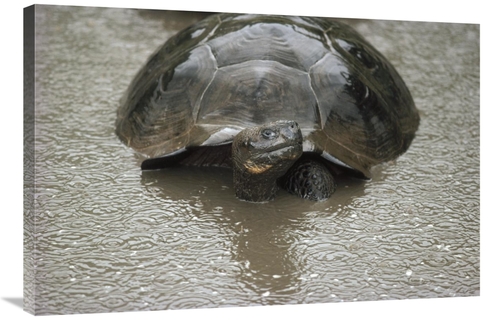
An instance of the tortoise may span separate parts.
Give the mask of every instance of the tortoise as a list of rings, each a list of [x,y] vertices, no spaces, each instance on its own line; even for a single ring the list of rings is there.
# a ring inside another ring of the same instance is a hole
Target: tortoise
[[[411,95],[401,77],[388,60],[351,27],[329,18],[239,14],[212,14],[176,34],[156,51],[134,78],[120,102],[117,113],[116,133],[125,144],[147,157],[141,164],[142,170],[155,170],[174,165],[219,166],[232,167],[235,193],[239,199],[254,202],[272,201],[280,187],[305,199],[320,201],[327,199],[334,193],[336,186],[335,178],[341,167],[356,177],[369,180],[372,166],[395,159],[409,148],[419,124],[419,116]]]

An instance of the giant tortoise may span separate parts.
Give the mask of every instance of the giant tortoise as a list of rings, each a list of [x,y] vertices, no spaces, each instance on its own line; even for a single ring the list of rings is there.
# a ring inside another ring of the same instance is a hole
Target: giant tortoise
[[[265,202],[274,198],[280,185],[291,193],[310,200],[326,200],[335,190],[337,168],[344,168],[355,176],[370,179],[370,167],[396,158],[407,150],[419,125],[419,115],[407,86],[390,62],[351,27],[327,18],[261,15],[214,14],[180,32],[166,41],[150,58],[131,83],[118,109],[116,132],[123,142],[148,158],[142,164],[142,170],[153,170],[176,164],[203,166],[207,165],[232,167],[235,192],[239,199],[255,202]]]

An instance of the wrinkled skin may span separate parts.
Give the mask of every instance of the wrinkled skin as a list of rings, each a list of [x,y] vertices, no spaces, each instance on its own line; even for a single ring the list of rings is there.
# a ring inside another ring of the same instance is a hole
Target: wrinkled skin
[[[321,162],[311,159],[302,153],[302,134],[298,124],[294,121],[278,121],[261,126],[249,128],[242,131],[235,137],[232,146],[233,177],[236,196],[243,200],[254,202],[264,202],[274,199],[280,185],[290,193],[306,199],[319,201],[327,199],[335,192],[335,181],[330,171]]]
[[[261,126],[249,128],[242,131],[234,138],[232,148],[233,172],[233,177],[236,196],[241,199],[254,202],[263,202],[271,200],[275,197],[277,190],[279,189],[277,179],[284,175],[288,170],[302,154],[302,134],[297,123],[293,121],[278,121]]]
[[[295,163],[279,181],[280,186],[290,193],[309,200],[318,201],[323,201],[328,199],[336,190],[336,181],[330,170],[323,162],[318,159],[312,159],[307,156],[305,156]]]

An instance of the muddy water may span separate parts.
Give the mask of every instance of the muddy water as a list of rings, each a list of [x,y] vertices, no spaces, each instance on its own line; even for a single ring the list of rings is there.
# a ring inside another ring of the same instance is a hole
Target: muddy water
[[[26,236],[26,246],[37,244],[27,266],[37,267],[25,269],[25,280],[32,281],[25,292],[25,302],[34,304],[36,314],[52,314],[215,307],[472,296],[479,295],[479,29],[478,25],[352,20],[346,20],[388,57],[404,78],[420,111],[422,120],[417,136],[408,152],[396,161],[373,168],[373,181],[341,180],[336,195],[327,202],[317,203],[300,200],[281,191],[274,202],[263,205],[241,202],[234,197],[230,171],[222,169],[178,169],[161,172],[140,172],[141,159],[119,141],[113,131],[118,101],[134,75],[152,52],[177,30],[201,18],[202,14],[96,8],[38,6],[36,11],[35,140],[35,201],[36,231]]]

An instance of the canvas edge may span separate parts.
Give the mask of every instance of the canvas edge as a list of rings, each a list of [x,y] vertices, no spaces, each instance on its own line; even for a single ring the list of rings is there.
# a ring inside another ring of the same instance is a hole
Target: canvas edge
[[[23,69],[23,93],[24,97],[23,106],[23,203],[24,210],[23,219],[23,310],[31,314],[35,315],[35,300],[36,296],[35,279],[35,234],[36,230],[35,197],[35,124],[34,110],[35,84],[34,78],[35,74],[35,5],[23,8]]]

